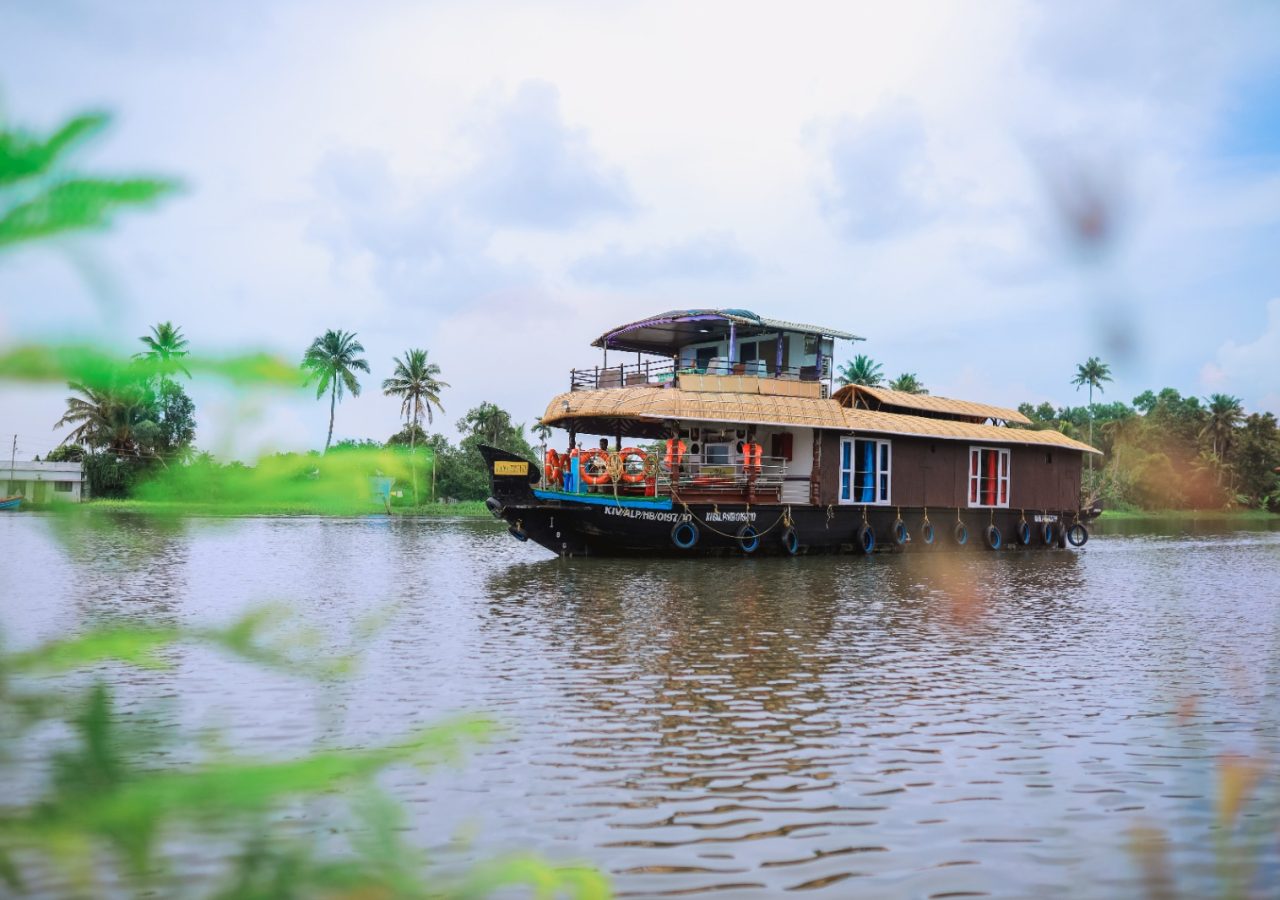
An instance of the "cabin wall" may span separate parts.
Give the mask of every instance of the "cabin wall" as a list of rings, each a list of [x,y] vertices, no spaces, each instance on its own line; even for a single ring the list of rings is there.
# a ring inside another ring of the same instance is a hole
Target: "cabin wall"
[[[839,485],[840,433],[832,430],[821,430],[820,435],[820,470],[817,482],[817,502],[822,506],[839,504]]]
[[[1073,509],[1078,507],[1083,454],[1055,447],[1035,448],[1015,448],[1011,461],[1011,506],[1028,509]]]
[[[892,447],[891,506],[939,509],[968,509],[969,450],[975,446],[1006,446],[1010,451],[1010,508],[1069,510],[1078,507],[1083,454],[1065,448],[979,444],[966,441],[902,437],[890,437]],[[824,505],[839,502],[839,432],[825,430],[822,434],[822,470],[820,478],[819,502]]]

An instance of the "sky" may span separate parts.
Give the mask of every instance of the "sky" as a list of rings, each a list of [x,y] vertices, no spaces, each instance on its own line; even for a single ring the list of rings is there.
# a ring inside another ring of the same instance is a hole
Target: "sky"
[[[1148,388],[1238,395],[1247,409],[1280,411],[1280,3],[868,3],[330,2],[0,1],[0,119],[43,131],[88,108],[113,112],[113,130],[77,160],[84,171],[175,175],[184,190],[152,211],[121,216],[112,230],[0,255],[0,346],[30,340],[92,340],[131,353],[150,324],[172,319],[201,353],[264,349],[298,360],[313,337],[332,327],[356,332],[372,369],[361,395],[339,405],[334,438],[386,438],[399,428],[399,404],[378,389],[408,347],[425,347],[449,384],[432,428],[455,438],[454,421],[486,399],[529,425],[568,383],[568,369],[600,362],[590,342],[609,327],[672,308],[733,307],[858,333],[866,343],[838,345],[839,361],[865,351],[891,376],[913,371],[933,393],[1000,404],[1084,402],[1070,379],[1086,357],[1101,356],[1114,374],[1100,400],[1128,400]],[[295,393],[235,394],[218,385],[195,383],[199,446],[224,456],[323,446],[329,405]],[[26,456],[54,447],[66,388],[0,385],[0,436]]]

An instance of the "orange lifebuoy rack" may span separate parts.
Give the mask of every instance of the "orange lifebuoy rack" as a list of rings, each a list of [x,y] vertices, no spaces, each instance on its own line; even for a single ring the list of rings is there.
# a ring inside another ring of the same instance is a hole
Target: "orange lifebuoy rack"
[[[584,483],[594,486],[602,485],[611,480],[608,473],[608,457],[606,453],[598,449],[581,450],[579,454],[581,479]],[[593,459],[601,459],[598,471],[593,474],[590,467]]]
[[[548,448],[546,454],[545,459],[544,472],[546,480],[549,484],[559,484],[563,476],[563,467],[565,462],[565,458],[560,456],[553,448]]]
[[[623,464],[623,472],[620,478],[622,482],[629,484],[642,484],[645,480],[645,468],[646,454],[640,449],[632,447],[622,449],[619,454]],[[639,458],[639,467],[634,471],[628,470],[627,461],[633,457]]]

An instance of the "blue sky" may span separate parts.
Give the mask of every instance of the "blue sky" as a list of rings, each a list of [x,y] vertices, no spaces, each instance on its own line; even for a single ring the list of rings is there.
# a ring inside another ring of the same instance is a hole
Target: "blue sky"
[[[86,337],[127,348],[152,322],[174,319],[201,350],[265,347],[294,359],[326,327],[358,331],[373,369],[363,396],[340,407],[335,435],[384,438],[396,429],[397,405],[375,389],[406,347],[426,346],[450,383],[442,429],[484,399],[530,423],[566,384],[568,367],[598,362],[588,342],[610,325],[676,306],[734,306],[855,331],[891,375],[914,370],[934,393],[1004,403],[1081,400],[1069,383],[1076,364],[1098,354],[1116,376],[1102,399],[1128,399],[1147,387],[1239,394],[1248,408],[1280,411],[1280,12],[1275,3],[1112,3],[680,4],[317,2],[187,4],[0,1],[0,116],[39,129],[89,107],[115,111],[114,131],[84,158],[96,170],[171,172],[188,187],[155,213],[128,217],[112,232],[0,257],[0,341]],[[328,410],[307,398],[240,397],[197,384],[202,446],[224,453],[322,444]],[[31,453],[49,449],[65,390],[0,388],[0,427]]]

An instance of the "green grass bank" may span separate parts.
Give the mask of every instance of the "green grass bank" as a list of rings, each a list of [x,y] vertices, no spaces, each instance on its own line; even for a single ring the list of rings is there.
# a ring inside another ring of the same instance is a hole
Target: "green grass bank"
[[[1258,509],[1223,509],[1201,510],[1177,509],[1154,510],[1134,509],[1105,509],[1100,518],[1103,522],[1144,521],[1197,521],[1230,523],[1231,522],[1259,522],[1280,520],[1280,514]]]
[[[95,512],[117,512],[158,515],[219,517],[258,516],[327,516],[342,517],[386,514],[382,507],[372,503],[366,504],[336,505],[329,503],[311,503],[303,501],[271,501],[259,503],[196,502],[134,499],[99,499],[77,505],[71,509]],[[411,518],[491,518],[482,501],[464,501],[456,503],[430,503],[417,506],[392,506],[392,516]],[[53,506],[46,504],[39,509],[50,510]]]

